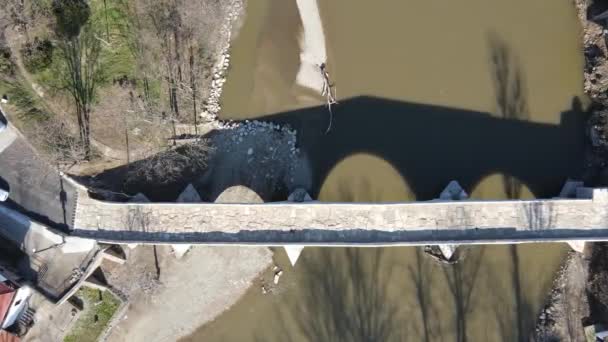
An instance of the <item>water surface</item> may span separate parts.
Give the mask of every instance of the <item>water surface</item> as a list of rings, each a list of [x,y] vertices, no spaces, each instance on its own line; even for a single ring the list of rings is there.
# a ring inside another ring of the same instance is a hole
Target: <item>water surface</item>
[[[223,97],[224,119],[261,118],[291,125],[298,130],[298,142],[312,172],[307,187],[321,201],[381,202],[435,199],[448,182],[455,179],[476,199],[555,197],[567,177],[579,177],[583,154],[582,57],[574,5],[571,0],[466,0],[460,1],[414,0],[399,1],[319,0],[327,47],[329,72],[336,85],[339,103],[333,107],[332,129],[325,135],[330,117],[319,94],[294,84],[299,64],[299,38],[301,23],[294,0],[250,0],[245,22],[234,44],[232,66]],[[464,247],[464,260],[455,266],[440,265],[415,248],[307,248],[293,270],[280,249],[274,257],[286,271],[274,295],[264,295],[257,283],[238,304],[211,323],[202,327],[186,340],[193,341],[523,341],[532,333],[536,317],[567,248],[559,244]]]

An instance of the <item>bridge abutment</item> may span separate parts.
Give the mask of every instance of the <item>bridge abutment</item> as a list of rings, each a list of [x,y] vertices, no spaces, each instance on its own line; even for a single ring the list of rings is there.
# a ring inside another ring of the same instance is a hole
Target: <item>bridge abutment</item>
[[[560,192],[559,197],[566,199],[570,198],[585,199],[591,199],[594,201],[605,201],[608,206],[608,198],[606,194],[606,189],[598,189],[585,187],[583,181],[572,180],[568,179],[565,183]],[[569,240],[565,242],[569,245],[571,249],[579,253],[583,253],[588,242],[584,240]]]

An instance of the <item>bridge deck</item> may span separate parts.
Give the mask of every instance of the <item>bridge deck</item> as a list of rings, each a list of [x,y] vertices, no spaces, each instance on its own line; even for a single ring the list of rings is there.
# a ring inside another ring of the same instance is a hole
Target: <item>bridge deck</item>
[[[280,245],[289,243],[308,245],[339,244],[363,244],[382,245],[387,244],[468,243],[535,241],[555,241],[576,239],[595,240],[608,240],[608,191],[604,189],[587,189],[586,199],[562,199],[519,201],[438,201],[384,204],[331,203],[311,202],[298,203],[286,202],[259,204],[223,204],[201,203],[195,204],[159,203],[107,203],[80,196],[76,210],[73,234],[113,242],[135,242]]]

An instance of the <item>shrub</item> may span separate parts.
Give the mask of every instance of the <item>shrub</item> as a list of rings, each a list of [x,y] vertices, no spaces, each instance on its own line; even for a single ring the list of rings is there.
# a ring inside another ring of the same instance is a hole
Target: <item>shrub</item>
[[[26,68],[30,72],[34,73],[42,71],[50,66],[52,62],[53,56],[53,45],[50,40],[46,39],[42,40],[35,38],[34,42],[26,44],[21,50],[22,57]]]
[[[6,47],[4,47],[0,46],[0,75],[11,76],[15,75],[14,74],[14,65],[11,60],[11,55],[10,50]]]

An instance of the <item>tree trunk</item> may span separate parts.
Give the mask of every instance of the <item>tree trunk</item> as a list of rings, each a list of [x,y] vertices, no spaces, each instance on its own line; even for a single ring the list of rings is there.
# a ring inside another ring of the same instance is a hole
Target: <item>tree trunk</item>
[[[174,28],[174,45],[176,60],[177,67],[178,79],[180,83],[183,81],[182,74],[181,64],[180,43],[180,37],[179,35],[178,28]]]
[[[193,48],[191,44],[190,46],[190,80],[192,92],[193,108],[193,115],[195,131],[195,135],[198,135],[197,119],[197,115],[196,92],[196,84],[195,80],[194,63]]]
[[[87,105],[85,108],[84,106],[84,117],[83,124],[85,135],[84,144],[85,160],[90,162],[91,158],[91,154],[90,133],[90,109]]]

